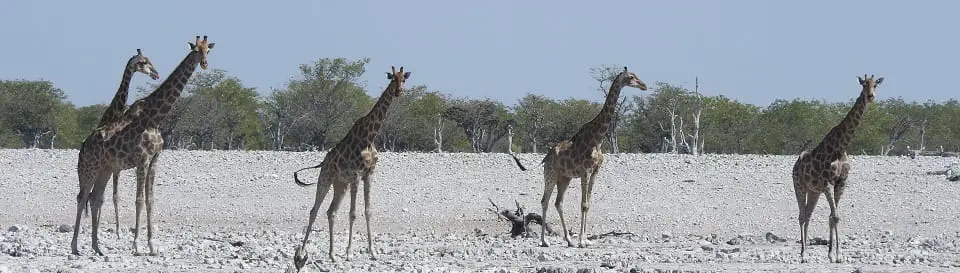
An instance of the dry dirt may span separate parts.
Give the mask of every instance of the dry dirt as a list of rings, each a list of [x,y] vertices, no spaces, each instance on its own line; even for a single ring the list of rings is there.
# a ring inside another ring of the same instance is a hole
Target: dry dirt
[[[839,205],[843,264],[827,264],[825,244],[809,247],[809,263],[799,264],[797,209],[789,173],[796,156],[623,154],[609,155],[597,179],[588,220],[588,235],[621,232],[634,234],[593,239],[587,249],[565,247],[561,237],[548,237],[551,247],[538,248],[539,238],[510,238],[508,225],[490,212],[488,199],[511,209],[516,199],[529,212],[539,212],[543,169],[536,165],[543,155],[527,154],[520,156],[531,170],[521,173],[506,154],[451,154],[383,153],[374,179],[372,207],[374,249],[380,260],[368,260],[361,201],[352,261],[344,261],[349,200],[345,199],[335,226],[337,263],[331,263],[327,258],[328,229],[323,206],[308,248],[313,262],[302,272],[815,272],[960,272],[960,184],[925,172],[944,170],[954,159],[934,157],[917,158],[855,156],[847,190]],[[154,241],[160,256],[132,256],[135,178],[133,169],[121,173],[120,206],[121,237],[116,238],[109,188],[103,210],[100,245],[107,256],[95,256],[90,245],[90,217],[81,220],[80,256],[69,255],[77,195],[76,150],[0,150],[0,272],[283,272],[291,264],[293,251],[301,240],[309,209],[314,203],[316,186],[303,188],[293,184],[292,171],[318,163],[323,153],[309,152],[163,151],[157,173]],[[580,182],[575,180],[564,201],[568,229],[579,230]],[[827,235],[827,202],[820,202],[810,226],[811,241],[820,244]],[[557,211],[551,206],[547,221],[559,229]],[[316,171],[304,171],[303,176],[315,181]],[[142,226],[140,248],[145,251],[145,230]]]

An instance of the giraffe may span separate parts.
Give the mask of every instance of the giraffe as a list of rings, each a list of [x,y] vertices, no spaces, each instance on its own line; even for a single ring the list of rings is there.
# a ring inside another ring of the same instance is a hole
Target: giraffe
[[[329,257],[332,261],[336,261],[333,252],[334,236],[333,229],[336,213],[348,188],[350,192],[350,205],[348,242],[345,255],[347,260],[351,260],[351,251],[354,222],[356,218],[356,199],[361,180],[364,191],[364,213],[370,258],[375,260],[370,225],[370,186],[373,181],[373,175],[378,159],[378,153],[374,143],[387,116],[387,112],[393,100],[402,95],[405,81],[410,78],[411,72],[404,72],[402,65],[398,71],[395,67],[391,67],[392,72],[387,73],[387,78],[390,82],[368,114],[358,119],[339,143],[327,152],[322,162],[315,166],[301,169],[294,172],[294,178],[296,183],[301,186],[308,186],[315,183],[306,184],[300,181],[297,175],[299,171],[315,168],[321,168],[318,181],[315,203],[309,213],[309,217],[302,244],[296,251],[294,263],[298,271],[304,266],[308,257],[305,249],[320,206],[329,190],[333,186],[333,199],[327,212],[329,240]]]
[[[557,143],[553,148],[548,150],[546,155],[541,162],[544,166],[544,190],[541,201],[542,214],[545,220],[549,202],[555,186],[557,190],[557,196],[555,206],[560,218],[564,239],[569,247],[573,247],[566,226],[562,206],[563,196],[573,178],[581,178],[581,220],[579,240],[579,248],[587,247],[584,241],[586,234],[586,219],[590,204],[590,198],[595,180],[604,158],[601,148],[602,142],[612,122],[615,108],[619,99],[620,92],[624,86],[647,90],[647,85],[625,67],[623,71],[614,77],[601,110],[595,118],[583,125],[572,138]],[[545,226],[541,225],[541,247],[549,247],[545,239]],[[527,170],[516,156],[511,154],[514,160],[522,171]]]
[[[143,73],[148,75],[154,80],[159,79],[159,74],[149,58],[143,54],[141,49],[137,48],[137,54],[131,57],[126,64],[120,85],[110,104],[105,110],[98,124],[97,128],[116,122],[121,118],[126,108],[126,103],[129,91],[130,80],[135,72]],[[115,230],[119,239],[120,235],[118,201],[118,188],[119,172],[122,170],[118,170],[113,173],[113,204],[115,212],[115,222],[116,226]]]
[[[801,233],[801,262],[805,262],[804,255],[807,243],[807,229],[811,215],[821,194],[825,195],[830,208],[828,257],[831,262],[840,262],[839,238],[837,227],[840,220],[838,213],[838,203],[843,192],[851,165],[846,151],[851,144],[868,104],[873,102],[876,87],[882,83],[884,77],[876,78],[864,74],[863,78],[858,76],[859,82],[862,87],[861,91],[852,108],[841,122],[830,130],[819,144],[811,150],[801,152],[792,170],[792,175],[799,213],[798,219]]]
[[[216,43],[209,43],[207,37],[196,36],[196,43],[189,43],[190,51],[184,59],[160,86],[146,97],[134,102],[119,120],[100,127],[89,135],[81,146],[77,168],[80,188],[77,198],[77,211],[71,247],[73,255],[79,255],[77,244],[81,214],[85,206],[90,207],[92,221],[91,236],[93,249],[99,255],[104,255],[99,247],[98,236],[100,209],[103,203],[103,196],[106,185],[111,175],[118,171],[137,166],[137,182],[136,231],[133,246],[135,255],[139,255],[137,244],[140,221],[140,213],[145,202],[146,209],[147,241],[151,256],[157,255],[152,243],[153,231],[152,219],[154,167],[158,157],[158,151],[151,150],[156,146],[143,144],[162,143],[162,139],[143,139],[160,136],[144,133],[152,128],[157,128],[168,117],[173,105],[198,65],[203,69],[207,69],[207,55]]]

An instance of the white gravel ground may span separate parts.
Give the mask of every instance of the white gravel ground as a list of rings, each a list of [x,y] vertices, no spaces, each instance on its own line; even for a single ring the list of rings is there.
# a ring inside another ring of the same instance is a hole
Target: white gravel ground
[[[810,247],[808,255],[811,263],[799,264],[797,209],[789,173],[796,156],[719,155],[687,156],[656,154],[608,155],[594,190],[588,228],[589,235],[618,231],[636,234],[596,239],[588,249],[566,248],[559,237],[549,237],[551,248],[537,248],[539,238],[509,238],[507,224],[488,211],[488,197],[502,206],[512,207],[515,199],[530,212],[538,212],[542,183],[541,155],[528,154],[520,156],[532,171],[520,172],[506,154],[445,154],[383,153],[376,173],[372,206],[375,250],[381,259],[374,261],[367,259],[362,213],[357,222],[353,262],[343,261],[349,204],[346,198],[337,218],[336,264],[326,260],[327,229],[323,206],[308,249],[316,263],[305,267],[304,272],[732,272],[943,272],[960,272],[960,184],[925,172],[943,170],[954,159],[933,157],[917,158],[855,156],[847,190],[840,203],[843,264],[827,264],[825,244]],[[90,248],[89,217],[82,219],[81,256],[69,255],[77,192],[76,150],[0,150],[0,272],[282,272],[291,264],[294,247],[298,245],[317,187],[297,187],[292,180],[292,171],[318,163],[323,153],[163,151],[157,174],[155,214],[157,257],[132,256],[132,228],[134,220],[135,171],[124,171],[121,176],[121,239],[113,233],[113,210],[108,189],[102,217],[101,246],[107,256],[97,257]],[[572,184],[564,205],[570,229],[579,229],[579,181]],[[811,237],[826,238],[828,207],[821,201],[810,227]],[[559,229],[557,213],[552,207],[547,219]],[[317,172],[304,171],[304,177],[315,181]],[[239,240],[241,247],[228,244]]]

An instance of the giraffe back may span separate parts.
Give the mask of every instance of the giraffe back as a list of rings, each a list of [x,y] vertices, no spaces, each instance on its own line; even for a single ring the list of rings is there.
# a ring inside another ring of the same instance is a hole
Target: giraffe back
[[[848,156],[845,152],[841,153],[839,158],[828,157],[826,153],[816,153],[815,150],[802,152],[795,163],[792,171],[792,175],[795,185],[812,190],[816,192],[821,192],[829,186],[845,182],[851,168]]]
[[[580,178],[592,173],[596,170],[600,168],[604,160],[603,154],[599,147],[592,149],[586,149],[586,147],[570,140],[566,140],[557,144],[548,153],[543,160],[545,173],[550,173],[567,177]]]

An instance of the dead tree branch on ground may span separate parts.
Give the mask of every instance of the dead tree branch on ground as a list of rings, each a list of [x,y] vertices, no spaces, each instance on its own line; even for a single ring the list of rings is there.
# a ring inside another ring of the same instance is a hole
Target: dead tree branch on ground
[[[512,211],[501,208],[488,198],[488,200],[493,207],[487,210],[494,213],[502,220],[511,222],[511,237],[515,237],[520,235],[524,235],[524,237],[529,237],[531,231],[529,227],[529,223],[534,223],[545,227],[548,235],[555,235],[555,233],[549,225],[545,223],[543,217],[535,213],[530,213],[523,216],[523,209],[516,200],[517,211]]]
[[[601,239],[606,237],[615,236],[634,235],[636,235],[630,232],[618,232],[612,231],[603,234],[593,235],[586,238],[589,240],[594,240]]]

